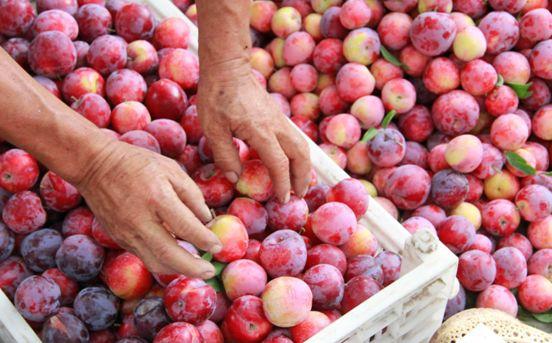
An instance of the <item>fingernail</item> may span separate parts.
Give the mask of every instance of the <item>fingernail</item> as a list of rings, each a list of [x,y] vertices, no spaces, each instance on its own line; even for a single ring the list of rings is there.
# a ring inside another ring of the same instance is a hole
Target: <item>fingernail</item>
[[[201,277],[204,279],[209,279],[215,276],[215,272],[213,271],[206,271],[201,274]]]
[[[220,253],[218,252],[222,251],[222,247],[223,249],[222,245],[218,244],[215,245],[211,248],[209,252],[213,254]]]
[[[238,177],[237,173],[229,171],[231,172],[225,172],[225,176],[230,182],[235,183],[238,181]]]
[[[288,203],[290,199],[290,194],[289,192],[287,193],[286,194],[282,202],[284,204]]]
[[[210,222],[213,218],[213,217],[212,213],[210,209],[206,207],[205,206],[202,210],[202,215],[204,218],[204,222]]]

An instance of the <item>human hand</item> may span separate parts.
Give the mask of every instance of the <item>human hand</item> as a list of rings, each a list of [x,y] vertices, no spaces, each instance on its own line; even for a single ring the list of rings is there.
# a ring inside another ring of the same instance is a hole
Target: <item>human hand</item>
[[[184,274],[191,277],[209,278],[214,276],[214,268],[210,263],[192,255],[177,245],[175,237],[190,242],[200,249],[214,253],[221,249],[221,244],[216,236],[202,224],[212,219],[210,212],[203,199],[202,193],[176,162],[158,154],[120,142],[110,144],[94,157],[90,167],[75,183],[91,209],[112,237],[119,245],[140,257],[151,272],[170,274],[175,273]]]
[[[277,105],[255,79],[248,64],[241,61],[231,61],[202,69],[198,90],[198,114],[208,143],[213,153],[217,165],[231,182],[236,182],[241,172],[241,165],[238,153],[232,140],[233,136],[243,140],[256,150],[260,158],[269,170],[277,199],[283,203],[289,200],[291,187],[301,198],[306,192],[311,176],[309,149],[306,141],[280,110]]]

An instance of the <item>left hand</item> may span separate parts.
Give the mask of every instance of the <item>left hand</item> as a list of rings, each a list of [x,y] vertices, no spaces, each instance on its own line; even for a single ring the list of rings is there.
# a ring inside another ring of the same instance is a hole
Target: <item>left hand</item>
[[[282,202],[288,202],[291,188],[301,197],[306,193],[311,177],[311,168],[309,150],[306,140],[280,110],[270,96],[255,79],[247,62],[235,61],[215,65],[202,72],[198,88],[198,113],[207,141],[213,152],[215,161],[230,181],[236,182],[241,172],[241,165],[238,153],[232,141],[233,136],[243,140],[256,150],[260,158],[269,170],[277,199]]]

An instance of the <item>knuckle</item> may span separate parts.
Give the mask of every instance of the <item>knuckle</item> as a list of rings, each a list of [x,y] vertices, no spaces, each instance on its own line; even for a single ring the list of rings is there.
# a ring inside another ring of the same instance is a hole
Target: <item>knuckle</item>
[[[169,260],[172,256],[171,257],[170,249],[165,245],[161,245],[155,248],[155,255],[158,260],[163,261]]]

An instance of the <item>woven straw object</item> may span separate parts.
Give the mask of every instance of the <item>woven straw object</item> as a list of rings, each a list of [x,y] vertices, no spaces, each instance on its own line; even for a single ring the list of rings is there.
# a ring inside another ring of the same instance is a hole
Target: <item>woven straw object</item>
[[[505,313],[494,309],[469,309],[453,316],[447,320],[435,334],[429,343],[454,343],[466,335],[478,325],[483,324],[493,331],[506,342],[511,343],[552,343],[552,335],[527,325]]]

